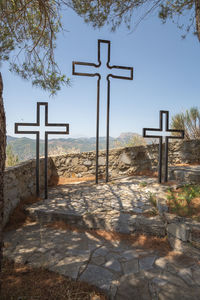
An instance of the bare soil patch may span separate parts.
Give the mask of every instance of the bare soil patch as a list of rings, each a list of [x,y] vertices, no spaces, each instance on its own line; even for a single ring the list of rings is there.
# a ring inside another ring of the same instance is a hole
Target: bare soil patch
[[[95,181],[95,176],[79,177],[81,178],[75,177],[77,176],[74,176],[70,177],[52,177],[51,180],[50,184],[48,185],[53,186],[62,185],[74,183],[84,182],[91,181]]]
[[[14,230],[28,223],[32,222],[32,221],[27,215],[25,212],[25,206],[30,204],[36,203],[42,200],[41,198],[35,197],[34,196],[32,197],[26,198],[20,201],[20,202],[14,210],[10,217],[9,221],[6,226],[5,225],[4,231],[7,231]]]
[[[101,292],[95,287],[83,282],[76,282],[76,281],[66,277],[44,269],[42,268],[33,268],[29,266],[17,263],[4,258],[2,268],[2,285],[1,300],[67,300],[65,299],[74,300],[107,300],[106,295]]]

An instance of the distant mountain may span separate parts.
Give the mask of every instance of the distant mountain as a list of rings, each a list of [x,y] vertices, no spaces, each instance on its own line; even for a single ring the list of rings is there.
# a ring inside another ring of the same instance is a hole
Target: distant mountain
[[[122,140],[126,139],[130,139],[135,136],[141,136],[139,134],[130,132],[123,132],[125,133],[121,133],[119,137],[117,138]]]
[[[56,155],[73,152],[82,152],[91,151],[96,149],[96,138],[94,137],[88,138],[84,138],[70,138],[50,139],[48,145],[49,155]],[[35,157],[35,152],[36,145],[35,140],[28,138],[18,138],[10,136],[7,136],[7,144],[12,146],[13,153],[18,156],[20,161],[24,161]],[[121,133],[119,137],[116,138],[110,137],[110,148],[115,148],[124,147],[131,142],[133,137],[143,138],[139,134],[128,132],[126,133]],[[100,137],[99,142],[99,149],[102,150],[106,148],[106,137]],[[40,153],[42,157],[44,154],[44,140],[40,140]]]

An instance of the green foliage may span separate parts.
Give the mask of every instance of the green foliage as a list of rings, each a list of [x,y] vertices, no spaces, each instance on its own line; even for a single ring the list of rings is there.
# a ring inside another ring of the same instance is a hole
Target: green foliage
[[[198,32],[198,36],[200,40],[199,24],[200,20],[198,0],[148,0],[92,0],[94,1],[86,0],[82,1],[80,0],[72,0],[71,5],[73,8],[80,16],[84,17],[85,21],[91,23],[95,27],[101,27],[107,24],[111,25],[111,30],[115,30],[123,21],[129,29],[133,28],[139,24],[147,15],[156,11],[160,19],[164,22],[169,18],[176,22],[179,28],[184,28],[187,34],[192,27],[195,33]],[[180,17],[186,15],[188,16],[188,24],[179,24]],[[195,11],[196,13],[196,29],[194,28],[195,20]]]
[[[101,27],[106,23],[111,25],[111,29],[114,30],[124,21],[129,29],[133,27],[132,21],[136,16],[140,15],[139,20],[136,25],[147,15],[157,9],[159,12],[159,16],[164,22],[169,18],[173,19],[182,16],[186,12],[192,14],[185,29],[187,33],[193,25],[196,11],[196,30],[200,40],[200,7],[198,0],[123,0],[60,0],[0,0],[0,62],[9,61],[10,65],[10,71],[14,72],[26,80],[30,80],[34,86],[38,86],[45,90],[47,90],[54,94],[60,89],[62,85],[69,85],[70,81],[60,70],[56,62],[55,58],[56,38],[59,32],[63,31],[61,20],[61,12],[64,7],[70,7],[86,20],[86,22],[90,22],[95,27]],[[146,13],[139,14],[140,9]]]
[[[192,204],[192,200],[195,198],[200,197],[200,185],[196,185],[186,184],[177,192],[176,190],[170,189],[169,188],[167,197],[170,207],[171,212],[181,216],[191,216],[197,212],[196,208],[194,208]]]
[[[151,193],[149,193],[149,199],[150,203],[155,207],[153,208],[157,208],[157,203],[155,194]]]
[[[19,163],[19,159],[17,155],[14,155],[13,150],[11,145],[8,145],[6,149],[6,167],[14,166],[15,165]]]
[[[147,183],[148,182],[144,181],[139,184],[141,187],[146,187],[147,185]]]
[[[48,0],[49,1],[39,0],[14,0],[8,1],[4,0],[0,0],[0,61],[10,61],[10,71],[14,72],[21,76],[24,79],[31,80],[33,85],[49,91],[53,94],[60,89],[62,84],[69,84],[69,78],[62,74],[57,65],[55,60],[54,53],[56,46],[56,37],[59,31],[63,30],[61,23],[61,5],[62,1]]]
[[[199,139],[200,137],[200,110],[196,107],[192,107],[184,113],[180,113],[175,115],[172,119],[171,127],[174,129],[183,129],[185,132],[185,139],[189,140],[192,139]]]
[[[152,193],[149,193],[149,200],[153,207],[150,211],[150,214],[153,216],[158,215],[158,211],[157,204],[156,195]]]

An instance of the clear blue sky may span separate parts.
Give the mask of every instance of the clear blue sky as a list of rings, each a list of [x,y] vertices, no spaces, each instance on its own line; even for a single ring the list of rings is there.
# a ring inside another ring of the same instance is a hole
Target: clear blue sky
[[[67,10],[63,16],[63,22],[67,32],[59,36],[56,53],[58,63],[60,67],[71,79],[71,87],[65,87],[53,98],[38,88],[33,88],[31,84],[10,73],[6,64],[1,65],[4,83],[4,100],[7,122],[7,134],[14,136],[14,122],[35,122],[36,106],[36,101],[49,101],[49,122],[70,123],[70,137],[87,136],[95,136],[96,132],[96,78],[72,76],[72,61],[97,62],[97,39],[111,40],[111,65],[134,66],[134,81],[111,79],[111,98],[110,135],[116,137],[122,132],[136,132],[142,134],[142,127],[158,127],[159,110],[169,110],[171,116],[193,106],[200,106],[200,42],[190,33],[185,40],[180,39],[182,33],[171,21],[164,25],[156,16],[150,17],[141,23],[135,32],[131,33],[122,25],[114,34],[106,27],[100,30],[95,30],[87,24],[71,10]],[[100,118],[100,135],[105,137],[106,103],[105,85],[102,80],[102,92]]]

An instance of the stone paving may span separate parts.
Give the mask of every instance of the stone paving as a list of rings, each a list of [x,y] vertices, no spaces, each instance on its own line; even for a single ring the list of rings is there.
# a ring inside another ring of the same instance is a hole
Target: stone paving
[[[80,281],[85,281],[98,287],[103,290],[108,294],[110,299],[121,300],[137,300],[176,299],[200,300],[200,260],[185,256],[179,253],[162,256],[155,250],[150,250],[140,247],[135,247],[122,241],[108,241],[96,235],[86,232],[75,232],[48,227],[35,222],[22,227],[15,231],[11,231],[5,234],[4,243],[5,243],[4,256],[13,259],[17,262],[29,264],[36,267],[41,266],[53,271]]]
[[[57,220],[62,220],[68,223],[73,224],[79,227],[87,228],[111,230],[123,233],[129,233],[137,231],[155,235],[164,236],[166,235],[164,223],[159,215],[155,215],[155,208],[150,201],[150,193],[158,195],[165,191],[168,187],[157,184],[157,179],[153,178],[134,176],[136,177],[128,177],[105,184],[84,183],[61,185],[50,189],[48,199],[27,207],[26,211],[33,217],[42,222],[49,222]]]
[[[151,250],[146,247],[132,245],[123,241],[109,241],[84,229],[92,228],[117,231],[121,233],[128,233],[139,232],[162,236],[166,234],[165,224],[163,218],[159,216],[151,216],[154,208],[149,199],[149,193],[155,193],[158,199],[168,187],[156,184],[156,179],[141,177],[129,177],[106,184],[96,185],[89,183],[62,185],[49,190],[49,199],[39,202],[26,208],[29,214],[37,220],[14,231],[6,232],[4,238],[4,256],[19,262],[38,267],[42,266],[50,270],[72,278],[76,280],[85,281],[98,287],[106,292],[110,299],[119,300],[155,300],[200,299],[200,252],[197,248],[195,255],[188,251],[188,255],[175,252],[161,254],[155,249]],[[44,223],[61,220],[82,228],[80,232],[51,228]]]

